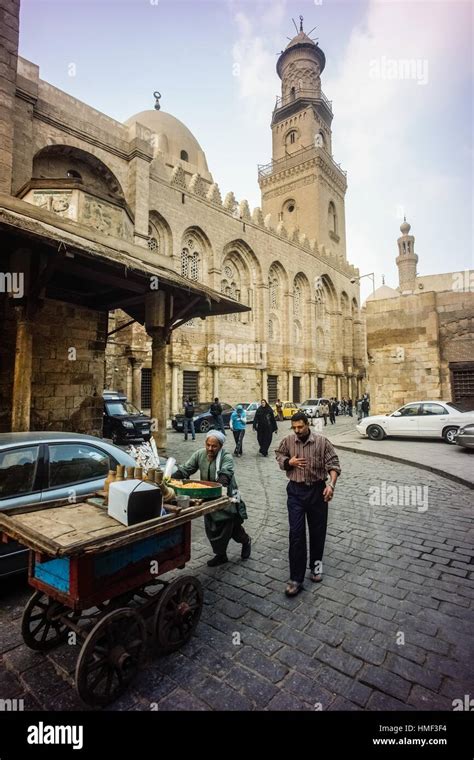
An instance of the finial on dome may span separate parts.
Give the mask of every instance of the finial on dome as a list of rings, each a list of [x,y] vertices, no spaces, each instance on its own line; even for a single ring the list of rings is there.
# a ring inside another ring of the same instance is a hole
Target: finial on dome
[[[155,91],[153,94],[155,98],[155,104],[154,106],[155,110],[160,110],[161,107],[159,102],[161,98],[162,97],[160,92],[159,91]]]
[[[411,227],[411,226],[406,220],[406,216],[404,216],[404,222],[401,224],[400,229],[403,235],[408,235],[410,231]]]
[[[304,18],[301,14],[299,17],[300,21],[300,32],[304,31],[303,30],[303,22]]]

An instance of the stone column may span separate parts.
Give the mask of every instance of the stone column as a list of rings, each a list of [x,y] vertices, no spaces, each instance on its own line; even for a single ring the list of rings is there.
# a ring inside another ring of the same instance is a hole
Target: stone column
[[[145,297],[145,327],[152,340],[151,392],[151,404],[152,434],[160,453],[164,453],[166,449],[167,439],[166,429],[167,413],[166,386],[166,339],[164,327],[165,319],[166,295],[164,291],[150,291]]]
[[[337,399],[340,400],[341,398],[341,377],[339,374],[336,378],[336,388],[337,386],[336,395]]]
[[[142,370],[143,362],[136,359],[132,359],[131,366],[132,364],[132,402],[137,408],[141,409],[141,397],[142,375]]]
[[[179,365],[175,363],[171,365],[172,369],[172,374],[171,397],[171,414],[174,414],[180,411],[180,406],[178,398],[178,385],[179,369]]]
[[[260,392],[260,399],[266,398],[267,390],[267,373],[266,369],[262,369],[261,371]]]
[[[23,311],[18,320],[17,325],[14,372],[12,408],[12,432],[26,432],[30,430],[31,390],[32,368],[32,349],[33,345],[32,334],[33,322],[25,317]]]
[[[219,396],[219,372],[218,367],[214,366],[212,369],[213,389],[213,399]]]

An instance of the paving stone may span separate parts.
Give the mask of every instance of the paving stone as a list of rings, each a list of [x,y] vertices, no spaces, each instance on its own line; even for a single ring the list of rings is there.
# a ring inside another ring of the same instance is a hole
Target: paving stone
[[[51,664],[46,661],[41,664],[29,669],[21,674],[21,680],[24,685],[42,705],[46,698],[50,698],[56,695],[61,691],[63,691],[67,682],[60,676],[56,672]]]
[[[310,710],[304,704],[296,695],[289,691],[288,692],[279,690],[276,695],[269,703],[265,709],[268,711],[297,711]]]
[[[243,696],[233,689],[230,686],[214,677],[209,677],[204,682],[193,689],[193,694],[198,698],[215,710],[247,711],[252,709],[252,704],[248,698]]]
[[[309,704],[312,704],[317,710],[320,703],[322,710],[327,709],[334,699],[334,695],[319,683],[318,681],[295,672],[288,675],[284,682],[285,691],[289,690]]]
[[[206,711],[211,708],[194,695],[183,689],[177,688],[169,694],[161,699],[158,705],[158,711]]]
[[[363,707],[366,703],[371,693],[371,689],[358,681],[343,674],[326,665],[322,665],[316,676],[318,682],[327,688],[332,693],[338,694],[351,701]]]
[[[340,696],[338,696],[331,704],[327,710],[334,711],[345,711],[343,712],[352,711],[360,711],[361,707],[347,700]]]
[[[342,642],[344,635],[342,632],[333,627],[315,621],[310,623],[308,627],[304,630],[306,634],[321,642],[324,642],[336,646]]]
[[[315,657],[322,662],[352,677],[356,675],[361,668],[363,664],[362,660],[356,658],[338,648],[336,649],[325,644],[319,648],[315,654]]]
[[[412,690],[408,699],[408,703],[414,706],[418,710],[441,711],[452,710],[452,701],[451,699],[435,693],[426,689],[419,685],[415,685]]]
[[[165,696],[176,689],[177,683],[157,669],[145,668],[138,673],[131,687],[134,693],[148,702],[149,704],[158,702]]]
[[[319,661],[290,646],[284,646],[276,653],[275,658],[286,665],[290,668],[307,675],[315,676],[322,666]]]
[[[283,679],[288,672],[288,668],[257,651],[249,647],[244,647],[238,651],[235,658],[235,662],[245,666],[249,669],[258,673],[273,683],[277,683]]]
[[[43,656],[42,654],[31,649],[24,644],[10,650],[3,655],[3,661],[7,668],[16,673],[20,673],[43,662]],[[1,681],[1,674],[0,676],[0,683]]]
[[[229,673],[227,679],[228,683],[235,689],[242,692],[253,704],[259,710],[263,710],[279,691],[279,690],[273,683],[241,666],[236,664]]]
[[[372,643],[368,642],[363,638],[352,635],[353,636],[346,636],[342,643],[342,649],[360,659],[375,665],[380,665],[384,662],[386,655],[386,650]]]
[[[381,711],[398,711],[415,710],[415,708],[401,701],[381,692],[373,692],[365,708],[366,710]]]
[[[243,604],[234,602],[227,599],[221,599],[215,603],[215,608],[217,609],[227,616],[234,619],[238,619],[242,617],[247,612],[247,608]]]
[[[313,638],[284,625],[280,625],[273,634],[275,638],[285,644],[292,646],[308,655],[312,655],[321,644]]]
[[[371,665],[365,665],[358,677],[361,682],[377,689],[392,697],[404,702],[407,700],[412,684],[406,680],[384,668]]]
[[[400,676],[408,681],[419,684],[434,691],[439,689],[442,679],[441,675],[434,672],[429,667],[427,662],[424,666],[418,665],[394,654],[389,654],[385,663],[384,667]]]

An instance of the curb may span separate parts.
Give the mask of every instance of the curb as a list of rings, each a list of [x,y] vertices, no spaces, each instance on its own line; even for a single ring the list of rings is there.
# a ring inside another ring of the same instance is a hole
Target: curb
[[[332,441],[334,447],[354,453],[385,459],[399,463],[401,463],[421,469],[429,471],[435,474],[458,483],[474,490],[474,482],[465,479],[454,474],[448,473],[435,467],[416,462],[391,455],[359,449],[345,444],[339,444]]]

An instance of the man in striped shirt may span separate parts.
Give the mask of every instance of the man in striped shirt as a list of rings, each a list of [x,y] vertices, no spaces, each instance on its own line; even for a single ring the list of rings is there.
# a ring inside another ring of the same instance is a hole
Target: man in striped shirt
[[[308,419],[303,412],[297,412],[291,419],[293,433],[284,438],[276,451],[276,457],[280,468],[286,471],[289,481],[287,485],[289,526],[290,525],[289,546],[290,579],[286,588],[286,596],[294,596],[302,590],[306,568],[307,554],[305,516],[308,524],[310,549],[310,579],[319,583],[322,579],[322,562],[327,526],[328,504],[333,497],[337,479],[341,471],[338,457],[331,443],[325,437],[310,430]],[[325,481],[329,474],[329,482]]]

